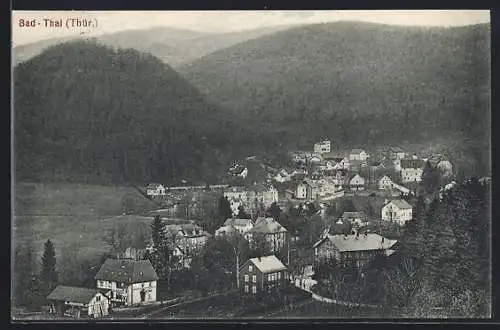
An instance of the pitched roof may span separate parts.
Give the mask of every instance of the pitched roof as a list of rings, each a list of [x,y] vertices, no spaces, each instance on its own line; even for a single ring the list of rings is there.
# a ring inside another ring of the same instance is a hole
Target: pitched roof
[[[78,303],[88,304],[95,295],[100,292],[96,289],[92,289],[80,287],[67,286],[63,285],[58,285],[47,297],[48,300],[66,301]]]
[[[388,203],[385,205],[392,203],[400,209],[411,209],[412,207],[409,203],[404,200],[400,199],[396,200],[392,200]]]
[[[229,218],[224,222],[224,226],[230,226],[243,227],[248,226],[253,224],[252,220],[250,219],[237,219]]]
[[[365,151],[364,150],[357,148],[351,150],[351,154],[362,154],[360,153]]]
[[[158,183],[149,183],[146,187],[146,189],[156,189],[162,187],[163,187],[163,185]]]
[[[328,235],[322,240],[316,243],[315,246],[320,245],[323,241],[327,239],[331,241],[336,247],[340,252],[353,251],[385,250],[392,247],[397,241],[385,238],[377,234],[373,233],[368,233],[366,234],[359,234],[359,236],[353,235]]]
[[[392,183],[392,179],[387,175],[384,175],[382,176],[377,180],[380,181],[383,179],[387,179],[391,181]]]
[[[364,180],[364,178],[358,174],[356,174],[352,177],[351,177],[349,181],[351,181],[357,177],[358,177],[363,180]]]
[[[172,235],[176,235],[180,232],[189,237],[207,236],[209,234],[205,231],[199,226],[195,224],[189,223],[185,223],[187,224],[171,224],[165,225],[165,232],[168,234]]]
[[[158,279],[158,277],[154,269],[149,260],[112,259],[107,259],[98,272],[95,277],[96,280],[103,280],[127,283],[137,283],[149,281],[154,281]]]
[[[416,169],[418,168],[422,168],[424,164],[423,160],[419,159],[402,159],[401,162],[401,168],[412,168]]]
[[[254,226],[249,232],[252,233],[262,233],[267,234],[283,232],[288,231],[284,227],[275,220],[272,218],[258,218]]]
[[[398,147],[391,147],[390,150],[391,152],[396,153],[403,153],[405,152],[402,148]]]
[[[269,255],[271,256],[258,257],[249,259],[249,261],[253,263],[262,273],[265,273],[274,272],[286,269],[286,266],[274,255]]]
[[[342,218],[366,218],[366,216],[364,212],[362,211],[356,211],[352,212],[344,212],[342,216]]]

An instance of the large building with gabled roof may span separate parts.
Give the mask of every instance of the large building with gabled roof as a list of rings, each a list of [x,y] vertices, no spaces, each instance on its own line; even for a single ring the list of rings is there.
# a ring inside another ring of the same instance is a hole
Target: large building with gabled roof
[[[287,273],[287,267],[274,255],[270,255],[261,257],[251,258],[242,264],[239,270],[239,275],[240,291],[245,294],[250,294],[267,293],[271,294],[282,288],[286,282],[288,276]]]
[[[126,306],[156,301],[156,294],[158,277],[152,265],[149,260],[115,259],[110,259],[106,260],[99,270],[95,277],[97,284],[97,288],[103,290],[108,290],[110,301],[115,305],[128,305]]]

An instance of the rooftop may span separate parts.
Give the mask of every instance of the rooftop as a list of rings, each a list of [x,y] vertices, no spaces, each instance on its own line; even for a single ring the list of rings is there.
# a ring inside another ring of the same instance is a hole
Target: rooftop
[[[414,169],[423,168],[424,163],[423,160],[419,159],[402,159],[401,162],[401,168],[412,168]]]
[[[229,226],[242,227],[254,225],[251,219],[237,219],[229,218],[224,222],[224,226]]]
[[[268,256],[262,257],[258,257],[249,259],[262,273],[267,273],[274,272],[286,269],[286,267],[276,256],[272,255]]]
[[[331,241],[336,247],[340,252],[355,251],[385,250],[391,248],[398,240],[392,240],[385,238],[380,235],[373,233],[367,233],[365,234],[359,234],[359,236],[353,235],[342,235],[344,234],[336,235],[328,235],[323,239],[317,242],[314,246],[315,247],[319,245],[327,239]]]
[[[96,280],[102,280],[127,283],[137,283],[151,281],[156,281],[158,278],[154,269],[149,260],[114,259],[107,259],[98,272],[95,277]]]
[[[254,226],[249,232],[254,233],[266,233],[264,234],[272,233],[276,233],[288,231],[284,227],[275,220],[272,218],[258,218]]]
[[[409,203],[404,200],[400,199],[396,199],[398,200],[392,200],[388,203],[385,205],[392,203],[400,209],[411,209],[412,207]]]
[[[365,151],[362,149],[356,148],[351,150],[351,154],[359,154]]]
[[[50,300],[63,301],[67,301],[77,303],[88,304],[93,297],[99,292],[97,289],[92,289],[80,287],[67,286],[63,285],[58,285],[46,298]]]
[[[366,216],[364,212],[362,211],[353,211],[349,212],[350,211],[343,213],[342,218],[346,219],[347,218],[366,218]]]

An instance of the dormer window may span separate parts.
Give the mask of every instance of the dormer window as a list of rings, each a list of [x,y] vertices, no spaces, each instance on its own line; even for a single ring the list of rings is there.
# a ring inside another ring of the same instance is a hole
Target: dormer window
[[[252,265],[249,265],[248,269],[251,273],[253,270],[253,269]]]

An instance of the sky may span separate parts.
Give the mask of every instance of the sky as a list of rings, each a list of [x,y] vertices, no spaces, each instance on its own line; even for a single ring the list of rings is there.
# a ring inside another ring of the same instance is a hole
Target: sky
[[[344,10],[340,11],[169,11],[114,11],[35,11],[12,11],[12,45],[16,46],[48,39],[81,35],[94,36],[133,29],[146,29],[156,27],[170,27],[210,33],[219,33],[240,31],[282,25],[294,25],[341,21],[362,21],[394,25],[433,26],[459,26],[490,22],[490,12],[486,10],[423,10],[403,11],[371,10],[367,11],[355,10]],[[90,27],[68,27],[67,23],[69,18],[87,19],[93,23]],[[45,20],[62,21],[62,27],[45,27]],[[20,20],[31,22],[35,20],[35,27],[26,26],[20,27]]]

